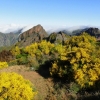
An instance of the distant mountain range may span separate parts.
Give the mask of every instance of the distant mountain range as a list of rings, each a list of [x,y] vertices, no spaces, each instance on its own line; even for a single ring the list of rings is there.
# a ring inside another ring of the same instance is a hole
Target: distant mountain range
[[[48,41],[56,43],[57,41],[62,42],[66,40],[69,36],[67,35],[79,35],[83,33],[84,32],[86,32],[92,36],[95,36],[99,41],[100,39],[100,32],[99,28],[91,27],[84,27],[86,26],[80,27],[75,27],[75,28],[73,27],[68,29],[64,29],[60,28],[59,30],[51,30],[52,33],[49,32],[51,31],[47,32],[49,31],[45,31],[45,29],[40,25],[39,25],[32,27],[33,26],[28,27],[24,27],[20,28],[15,31],[13,29],[13,32],[8,33],[4,33],[0,32],[0,47],[3,46],[9,46],[15,44],[17,41],[19,44],[19,46],[26,46],[32,43],[41,41],[43,39],[47,39]]]
[[[0,32],[0,47],[3,46],[8,46],[12,45],[16,43],[18,39],[18,33],[11,33],[5,34]]]

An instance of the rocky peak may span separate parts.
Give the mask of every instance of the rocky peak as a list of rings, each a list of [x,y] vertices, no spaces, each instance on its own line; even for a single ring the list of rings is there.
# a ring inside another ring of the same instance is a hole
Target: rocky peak
[[[90,35],[95,36],[98,34],[100,34],[100,30],[98,28],[94,28],[90,27],[92,28],[88,28],[85,32],[89,33]]]
[[[100,30],[97,28],[90,27],[90,28],[83,29],[81,32],[75,34],[78,35],[85,33],[83,32],[87,33],[92,36],[95,36],[97,39],[97,41],[99,37],[100,39]]]
[[[62,43],[62,44],[69,38],[68,35],[63,32],[59,31],[61,32],[55,33],[55,32],[50,34],[48,38],[48,42],[49,41],[52,43]]]
[[[20,35],[18,40],[20,43],[20,47],[21,45],[25,46],[30,45],[32,43],[41,41],[42,39],[47,37],[48,35],[41,25],[36,25],[38,26],[35,26],[32,28],[26,31],[21,34]]]
[[[43,27],[40,25],[36,25],[38,26],[35,26],[32,28],[23,33],[23,34],[26,33],[32,34],[33,33],[41,33],[39,32],[44,31]]]

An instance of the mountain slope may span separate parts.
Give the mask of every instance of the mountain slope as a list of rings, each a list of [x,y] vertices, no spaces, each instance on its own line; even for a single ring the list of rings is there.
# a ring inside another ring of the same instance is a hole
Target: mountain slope
[[[18,33],[11,33],[5,34],[0,32],[0,47],[5,46],[9,46],[17,42],[18,37]]]

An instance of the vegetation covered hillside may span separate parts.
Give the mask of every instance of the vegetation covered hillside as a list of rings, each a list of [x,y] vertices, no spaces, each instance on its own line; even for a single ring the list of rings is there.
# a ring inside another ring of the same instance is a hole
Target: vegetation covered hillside
[[[39,42],[36,42],[25,47],[20,47],[17,45],[16,45],[9,51],[12,59],[8,60],[5,59],[5,60],[9,66],[14,65],[25,65],[31,69],[29,70],[35,71],[45,78],[46,79],[51,78],[54,85],[52,88],[53,88],[53,91],[46,95],[45,99],[48,100],[74,100],[72,99],[77,100],[83,99],[81,100],[86,100],[87,96],[85,93],[89,93],[90,95],[90,96],[99,97],[99,93],[96,95],[95,93],[100,91],[100,48],[100,42],[97,41],[95,37],[88,35],[90,34],[85,33],[78,36],[73,36],[66,40],[63,44],[58,42],[59,43],[50,43],[49,41],[43,40]],[[1,65],[2,67],[0,68],[3,68],[3,61]],[[95,94],[93,95],[90,93],[94,93]],[[52,99],[52,95],[54,98]]]

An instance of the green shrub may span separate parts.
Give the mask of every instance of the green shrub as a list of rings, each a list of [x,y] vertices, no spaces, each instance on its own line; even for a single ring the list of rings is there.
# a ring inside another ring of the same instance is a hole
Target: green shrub
[[[9,62],[8,63],[9,66],[17,65],[18,64],[17,59],[13,59],[15,60],[12,60]]]
[[[21,57],[17,59],[18,64],[21,65],[28,64],[28,61],[26,56],[21,56]]]
[[[39,66],[39,64],[36,58],[31,56],[28,56],[28,64],[31,68],[31,70],[38,70]]]

